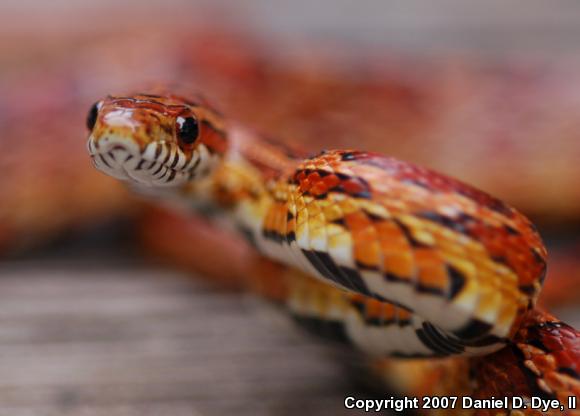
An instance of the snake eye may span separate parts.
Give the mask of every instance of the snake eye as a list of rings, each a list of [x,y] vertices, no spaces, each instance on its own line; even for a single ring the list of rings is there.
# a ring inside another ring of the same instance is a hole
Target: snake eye
[[[192,117],[180,117],[182,116],[176,118],[177,130],[177,135],[182,143],[190,145],[194,143],[197,139],[199,134],[199,127],[198,123],[196,119]]]
[[[93,129],[96,123],[98,115],[99,107],[100,107],[99,102],[95,102],[92,106],[87,116],[86,124],[90,132]]]

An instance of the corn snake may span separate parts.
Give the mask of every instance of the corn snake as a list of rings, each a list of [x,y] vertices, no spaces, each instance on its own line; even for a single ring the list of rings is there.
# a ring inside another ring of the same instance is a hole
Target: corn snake
[[[224,118],[199,97],[186,97],[155,89],[153,93],[108,97],[94,105],[88,116],[88,150],[97,168],[161,199],[219,210],[267,257],[288,267],[278,278],[283,286],[281,300],[302,324],[328,332],[375,356],[420,357],[465,356],[472,390],[465,393],[477,396],[510,395],[553,397],[565,402],[567,397],[580,394],[580,338],[575,330],[534,307],[546,269],[546,251],[534,225],[514,209],[488,195],[458,181],[417,166],[375,154],[357,151],[325,151],[312,157],[256,134]]]

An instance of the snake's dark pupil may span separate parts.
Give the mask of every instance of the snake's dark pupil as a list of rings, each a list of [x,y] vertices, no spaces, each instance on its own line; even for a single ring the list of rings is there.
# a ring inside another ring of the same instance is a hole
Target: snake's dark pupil
[[[86,122],[88,127],[89,131],[92,131],[96,123],[98,115],[98,103],[94,103],[89,111]]]
[[[177,133],[181,141],[185,144],[193,144],[197,140],[199,133],[199,128],[197,120],[192,117],[177,117]]]

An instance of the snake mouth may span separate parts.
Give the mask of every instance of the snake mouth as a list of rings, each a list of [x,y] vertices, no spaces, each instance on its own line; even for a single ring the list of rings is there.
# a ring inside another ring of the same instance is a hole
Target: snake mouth
[[[87,141],[88,152],[96,168],[106,174],[121,180],[149,187],[165,187],[182,185],[190,179],[199,159],[195,154],[188,159],[178,146],[172,143],[162,142],[151,142],[142,149],[135,141],[125,138],[112,135],[96,139],[92,134]]]

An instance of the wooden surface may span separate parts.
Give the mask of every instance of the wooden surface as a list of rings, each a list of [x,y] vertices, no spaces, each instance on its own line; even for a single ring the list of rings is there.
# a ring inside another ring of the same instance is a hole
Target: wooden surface
[[[363,390],[352,368],[341,364],[352,358],[347,351],[326,344],[301,331],[278,310],[248,295],[216,291],[208,281],[147,263],[114,239],[91,236],[90,243],[74,240],[47,251],[0,263],[0,416],[146,416],[219,415],[326,416],[358,415],[363,413],[344,409],[343,402],[347,394],[365,398],[390,397]],[[571,309],[563,316],[578,324],[578,309]]]
[[[92,252],[75,249],[0,263],[0,416],[89,415],[168,415],[352,415],[357,413],[343,408],[344,396],[354,393],[363,396],[352,383],[340,361],[345,353],[313,339],[299,330],[282,315],[247,295],[216,292],[206,282],[137,261],[118,261],[119,255]]]

